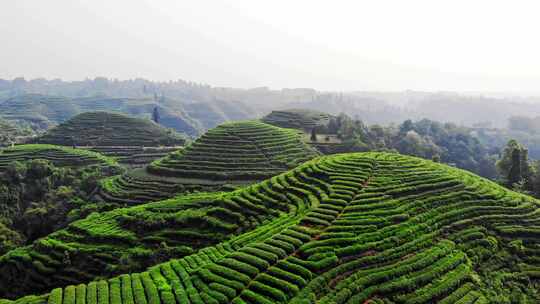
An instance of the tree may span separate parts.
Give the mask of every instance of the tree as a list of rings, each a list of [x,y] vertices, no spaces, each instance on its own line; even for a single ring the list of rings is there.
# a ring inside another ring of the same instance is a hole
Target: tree
[[[406,134],[410,131],[414,129],[414,125],[412,121],[410,119],[405,121],[400,125],[399,130],[401,134]]]
[[[160,117],[159,111],[157,106],[155,107],[154,107],[152,115],[152,119],[155,123],[159,123]]]
[[[537,178],[534,172],[536,168],[532,168],[528,158],[528,150],[514,139],[509,141],[504,149],[501,159],[496,164],[499,175],[504,181],[507,187],[513,187],[516,185],[520,184],[522,189],[529,191],[533,191],[536,186],[535,185]]]
[[[511,138],[504,149],[501,159],[496,164],[499,175],[504,179],[507,186],[511,186],[522,179],[526,181],[530,180],[530,170],[527,156],[528,152],[526,148],[525,148],[515,140]]]
[[[530,185],[533,193],[535,197],[540,197],[540,161],[533,161],[532,166],[532,170],[530,181]]]
[[[327,128],[328,129],[328,133],[333,134],[337,134],[339,127],[336,117],[332,116],[329,121]]]
[[[311,141],[316,142],[317,140],[316,128],[312,128],[311,133]]]
[[[511,166],[507,176],[508,184],[511,186],[518,183],[522,180],[521,161],[521,150],[519,149],[514,149],[513,151],[512,149],[511,160]]]
[[[521,178],[526,189],[530,189],[532,188],[531,181],[531,175],[532,171],[531,166],[529,162],[528,155],[528,149],[527,149],[523,147],[522,148],[520,152],[520,159],[519,163],[520,169]]]

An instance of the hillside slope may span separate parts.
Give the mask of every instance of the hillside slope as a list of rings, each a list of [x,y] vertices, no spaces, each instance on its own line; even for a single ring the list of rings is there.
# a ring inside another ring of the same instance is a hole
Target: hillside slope
[[[104,181],[101,196],[104,201],[131,203],[146,201],[153,201],[173,196],[177,193],[196,190],[210,190],[221,187],[225,184],[246,184],[265,179],[297,166],[303,162],[318,156],[318,152],[304,143],[296,131],[276,127],[256,121],[243,121],[223,124],[210,130],[192,144],[180,151],[172,153],[167,156],[152,163],[145,169],[140,169],[129,172],[122,176]]]
[[[186,141],[183,137],[160,126],[149,120],[132,117],[117,113],[101,112],[85,112],[74,117],[47,132],[47,133],[36,140],[40,143],[61,145],[68,146],[74,145],[79,146],[157,146],[164,145],[169,146],[182,145]]]
[[[91,303],[376,303],[538,303],[540,252],[539,202],[533,198],[510,191],[468,172],[412,157],[383,153],[356,153],[322,157],[266,181],[235,192],[182,198],[92,216],[29,246],[0,257],[0,287],[4,296],[34,293],[48,287],[74,284],[37,297],[26,297],[15,303],[41,303],[62,304]],[[145,240],[147,247],[175,249],[186,247],[199,248],[216,243],[191,255],[159,264],[141,273],[132,273],[79,285],[81,281],[102,274],[134,248],[139,240]]]

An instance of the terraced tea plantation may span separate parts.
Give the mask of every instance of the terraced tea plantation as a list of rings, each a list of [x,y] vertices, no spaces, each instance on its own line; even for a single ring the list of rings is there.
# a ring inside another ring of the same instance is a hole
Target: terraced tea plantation
[[[25,161],[33,159],[45,159],[57,166],[65,166],[78,167],[92,165],[117,166],[117,165],[115,160],[95,152],[80,149],[76,149],[60,146],[44,144],[29,144],[27,145],[20,145],[9,148],[0,149],[0,170],[4,169],[6,166],[15,161]]]
[[[89,304],[260,303],[540,303],[540,210],[538,201],[528,196],[509,191],[489,181],[464,171],[417,158],[385,153],[357,153],[321,157],[257,184],[232,192],[190,196],[93,215],[28,246],[12,251],[0,258],[0,294],[12,298],[43,292],[41,296],[24,296],[12,303]],[[136,273],[130,260],[137,255],[147,261],[153,257],[145,256],[145,250],[149,249],[174,258]],[[112,276],[116,269],[124,274]]]
[[[130,204],[147,201],[153,201],[173,196],[177,193],[196,190],[209,190],[219,188],[226,184],[246,184],[265,179],[297,166],[306,161],[318,156],[318,152],[304,143],[296,130],[280,128],[256,121],[244,121],[224,124],[210,130],[192,144],[180,151],[172,153],[167,156],[152,163],[145,169],[135,170],[121,176],[114,177],[104,181],[100,197],[106,201],[126,203]]]
[[[302,109],[288,109],[290,110],[273,111],[262,119],[263,122],[277,126],[285,128],[291,128],[307,130],[309,131],[315,127],[323,125],[328,125],[330,118],[329,114],[312,110]]]
[[[166,129],[149,120],[131,117],[121,114],[105,112],[87,112],[78,115],[50,130],[43,136],[38,139],[38,143],[54,144],[68,146],[117,146],[121,147],[140,146],[178,146],[184,144],[185,138],[174,132]]]

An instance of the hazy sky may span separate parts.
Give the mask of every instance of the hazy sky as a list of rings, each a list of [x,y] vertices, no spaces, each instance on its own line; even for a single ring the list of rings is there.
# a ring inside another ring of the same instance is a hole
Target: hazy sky
[[[312,87],[323,90],[414,90],[540,91],[539,1],[458,1],[416,0],[399,1],[321,1],[277,0],[267,1],[245,0],[216,1],[202,0],[185,1],[181,0],[0,0],[0,78],[39,77],[75,80],[98,76],[125,79],[140,77],[156,80],[184,79],[219,86],[250,87],[261,86],[280,87]]]

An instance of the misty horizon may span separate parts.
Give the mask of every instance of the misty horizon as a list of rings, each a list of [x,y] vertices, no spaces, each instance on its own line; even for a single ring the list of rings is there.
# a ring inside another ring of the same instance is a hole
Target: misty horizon
[[[538,22],[535,13],[539,5],[532,1],[524,2],[520,6],[482,1],[472,3],[463,1],[441,4],[428,1],[366,3],[362,2],[344,2],[334,5],[317,2],[275,2],[271,4],[249,1],[200,1],[193,3],[170,1],[62,1],[49,2],[23,0],[0,3],[0,15],[3,21],[0,30],[7,42],[3,45],[0,78],[11,79],[18,77],[74,80],[103,76],[120,79],[144,78],[162,81],[179,78],[220,87],[249,88],[263,87],[278,88],[315,88],[322,91],[405,91],[508,92],[520,96],[538,94],[537,81],[540,77],[540,45],[534,39]]]
[[[255,87],[237,87],[217,86],[210,83],[190,81],[189,79],[173,79],[160,81],[142,77],[125,79],[111,78],[105,76],[87,77],[80,79],[47,78],[45,77],[27,78],[22,75],[10,79],[0,78],[0,82],[1,80],[12,82],[18,79],[28,82],[38,81],[45,81],[50,82],[59,81],[67,83],[80,83],[94,81],[97,79],[105,79],[112,82],[144,81],[159,84],[165,84],[182,82],[205,86],[215,89],[222,89],[245,90],[245,91],[263,89],[271,91],[298,90],[313,90],[319,94],[334,93],[354,94],[357,93],[388,93],[393,94],[412,93],[435,94],[455,94],[463,96],[467,96],[491,98],[499,99],[512,98],[519,98],[519,102],[537,101],[528,99],[540,97],[540,90],[531,92],[503,91],[480,91],[436,90],[431,91],[427,90],[415,90],[411,89],[397,90],[361,90],[357,89],[345,90],[320,90],[316,87],[272,87],[263,85]]]

